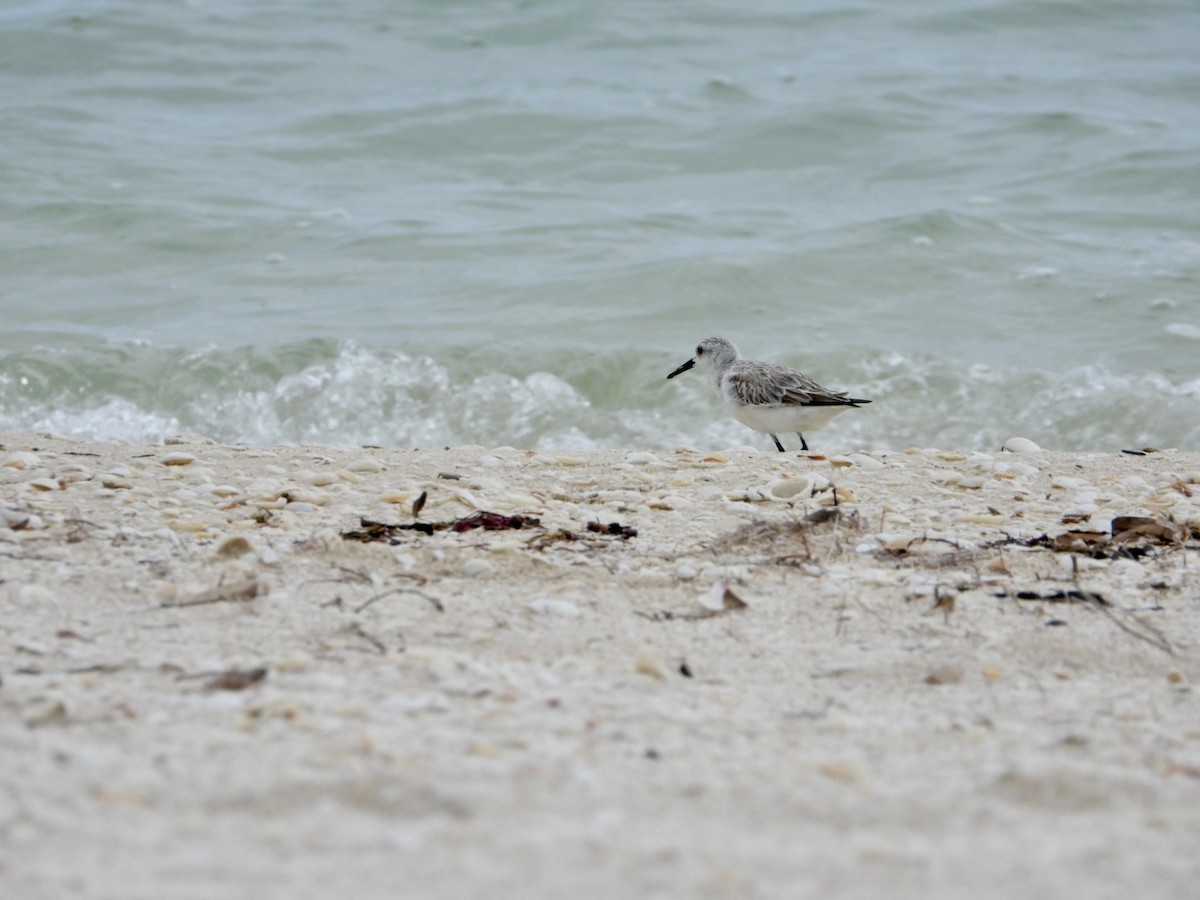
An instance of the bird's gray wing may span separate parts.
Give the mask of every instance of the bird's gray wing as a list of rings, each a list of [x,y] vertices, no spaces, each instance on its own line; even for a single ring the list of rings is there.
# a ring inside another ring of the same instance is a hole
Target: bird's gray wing
[[[828,390],[800,372],[781,366],[756,362],[744,362],[734,367],[727,376],[731,391],[736,399],[745,405],[770,407],[789,406],[810,406],[853,405],[858,402],[849,398],[847,393]]]

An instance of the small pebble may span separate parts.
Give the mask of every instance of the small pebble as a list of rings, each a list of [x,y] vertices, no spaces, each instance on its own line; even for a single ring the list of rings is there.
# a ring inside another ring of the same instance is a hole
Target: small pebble
[[[962,681],[965,673],[962,665],[952,664],[948,664],[934,668],[925,678],[925,683],[932,685],[941,685],[956,684]]]
[[[539,599],[529,603],[527,608],[536,613],[569,618],[577,617],[581,614],[577,605],[569,601],[558,599]]]
[[[463,574],[468,577],[476,578],[494,574],[495,568],[492,564],[485,560],[476,558],[467,561],[463,567]]]
[[[221,541],[216,550],[217,555],[232,558],[244,555],[253,552],[253,548],[250,542],[244,537],[240,535],[232,535]]]
[[[161,461],[164,466],[186,466],[191,464],[196,461],[196,457],[190,454],[179,452],[173,452],[164,456]]]
[[[677,579],[686,581],[693,579],[698,575],[697,570],[690,564],[685,562],[678,565],[675,572]]]

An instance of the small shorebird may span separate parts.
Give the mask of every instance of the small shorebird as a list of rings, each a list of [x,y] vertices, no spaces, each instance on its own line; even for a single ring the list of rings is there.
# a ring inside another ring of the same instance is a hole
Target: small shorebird
[[[838,414],[872,401],[852,398],[845,392],[830,391],[798,371],[770,363],[740,359],[738,349],[732,342],[720,337],[705,338],[696,348],[695,356],[671,372],[666,378],[671,379],[697,365],[709,375],[724,405],[736,420],[756,431],[769,434],[780,452],[785,452],[776,434],[783,432],[795,432],[800,439],[804,452],[809,449],[802,432],[820,429]]]

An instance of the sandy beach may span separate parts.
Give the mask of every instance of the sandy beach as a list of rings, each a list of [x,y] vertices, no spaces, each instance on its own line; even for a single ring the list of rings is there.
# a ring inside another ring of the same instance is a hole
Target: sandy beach
[[[781,454],[753,449],[557,453],[506,448],[421,449],[226,446],[192,435],[158,445],[82,442],[35,434],[0,434],[0,756],[0,895],[13,898],[466,897],[1195,897],[1200,879],[1200,452],[1062,454],[1015,442],[1015,450]]]

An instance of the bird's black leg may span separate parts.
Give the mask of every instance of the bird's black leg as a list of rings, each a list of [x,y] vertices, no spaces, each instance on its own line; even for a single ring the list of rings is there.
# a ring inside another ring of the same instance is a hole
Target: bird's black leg
[[[802,434],[797,431],[797,436],[800,438],[802,446],[801,449],[807,452],[809,448]]]
[[[779,452],[785,452],[784,448],[778,438],[775,434],[770,434]]]

